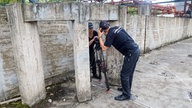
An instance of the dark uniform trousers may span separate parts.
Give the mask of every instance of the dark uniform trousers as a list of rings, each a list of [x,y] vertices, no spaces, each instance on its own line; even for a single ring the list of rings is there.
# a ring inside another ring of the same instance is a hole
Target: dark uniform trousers
[[[121,83],[123,91],[123,95],[130,96],[131,96],[131,91],[133,76],[135,70],[136,64],[139,58],[140,52],[139,48],[134,51],[134,52],[126,54],[124,57],[124,61],[120,75],[121,79]]]

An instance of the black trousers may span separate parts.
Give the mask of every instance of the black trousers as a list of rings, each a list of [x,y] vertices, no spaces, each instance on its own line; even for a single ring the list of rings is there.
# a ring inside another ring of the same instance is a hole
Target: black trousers
[[[124,60],[124,61],[120,75],[122,88],[123,90],[123,95],[130,96],[131,96],[131,91],[133,76],[137,61],[138,61],[140,53],[140,50],[138,49],[136,50],[132,53],[125,55]]]
[[[96,77],[96,65],[95,56],[94,52],[90,52],[90,67],[92,71],[94,77],[95,75]]]

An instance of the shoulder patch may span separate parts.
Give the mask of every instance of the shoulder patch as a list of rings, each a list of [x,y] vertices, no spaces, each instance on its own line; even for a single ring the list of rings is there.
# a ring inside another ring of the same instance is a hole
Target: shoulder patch
[[[114,33],[116,34],[120,32],[122,29],[121,27],[116,28],[118,29],[114,29]]]

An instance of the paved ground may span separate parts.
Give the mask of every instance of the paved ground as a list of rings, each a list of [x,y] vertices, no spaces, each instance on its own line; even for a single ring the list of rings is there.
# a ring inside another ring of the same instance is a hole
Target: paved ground
[[[151,52],[140,57],[135,73],[134,77],[133,86],[133,94],[135,95],[135,99],[130,101],[124,101],[120,102],[114,100],[114,96],[121,94],[117,91],[114,85],[107,95],[105,87],[103,83],[99,83],[97,80],[93,80],[92,85],[92,100],[85,103],[78,103],[75,98],[75,92],[72,88],[74,89],[74,84],[68,85],[72,89],[70,90],[62,88],[58,89],[58,98],[49,103],[41,105],[36,106],[36,108],[40,108],[44,107],[49,108],[192,108],[192,50],[192,38],[190,38],[162,48]],[[54,95],[57,93],[52,94],[50,91],[49,96]],[[62,83],[60,87],[66,87]],[[49,97],[50,99],[53,97]],[[47,103],[48,97],[46,101]],[[60,94],[59,92],[60,89]]]

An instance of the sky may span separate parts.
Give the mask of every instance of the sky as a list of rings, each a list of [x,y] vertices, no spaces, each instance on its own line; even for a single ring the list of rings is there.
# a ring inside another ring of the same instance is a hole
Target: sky
[[[149,0],[153,2],[151,3],[160,2],[164,2],[169,1],[171,0]]]

